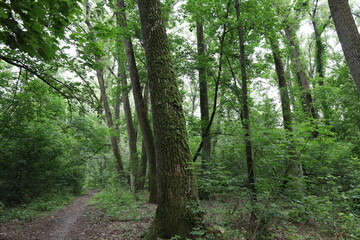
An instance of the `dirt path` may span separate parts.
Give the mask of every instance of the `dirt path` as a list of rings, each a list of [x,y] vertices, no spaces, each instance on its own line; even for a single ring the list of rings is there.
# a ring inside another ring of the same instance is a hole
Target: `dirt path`
[[[0,240],[91,240],[140,240],[149,227],[154,216],[156,205],[146,203],[140,204],[136,210],[132,209],[125,210],[120,216],[115,216],[111,217],[106,215],[94,205],[87,204],[90,198],[95,192],[93,191],[88,194],[77,199],[74,202],[63,209],[56,212],[51,215],[38,217],[33,222],[22,223],[16,220],[6,223],[0,223]]]
[[[82,215],[84,211],[85,207],[91,196],[95,195],[95,191],[91,191],[87,194],[75,200],[74,202],[63,209],[58,211],[51,215],[47,216],[40,217],[35,220],[31,222],[25,223],[12,222],[4,224],[0,226],[0,239],[3,240],[35,239],[40,240],[65,240],[77,221]]]

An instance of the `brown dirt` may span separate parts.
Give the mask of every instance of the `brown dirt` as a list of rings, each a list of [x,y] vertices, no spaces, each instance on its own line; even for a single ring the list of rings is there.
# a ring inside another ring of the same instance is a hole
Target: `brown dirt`
[[[101,211],[97,209],[95,205],[87,205],[89,198],[96,193],[91,191],[90,193],[77,199],[65,208],[47,216],[41,216],[30,222],[22,223],[18,221],[13,221],[6,223],[0,225],[0,240],[26,240],[30,239],[43,240],[77,240],[102,239],[110,240],[114,239],[135,240],[141,239],[150,224],[155,207],[153,205],[145,204],[140,207],[137,218],[125,219],[118,218],[116,219],[105,216]]]

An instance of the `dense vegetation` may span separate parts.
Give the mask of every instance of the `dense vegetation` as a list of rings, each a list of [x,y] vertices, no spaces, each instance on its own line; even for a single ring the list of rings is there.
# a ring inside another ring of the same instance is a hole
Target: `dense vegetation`
[[[165,0],[46,0],[29,2],[24,0],[0,1],[0,220],[19,216],[14,209],[53,209],[43,202],[59,206],[88,187],[102,191],[94,200],[106,213],[120,216],[122,209],[136,209],[138,198],[149,191],[148,202],[159,204],[156,217],[145,238],[240,239],[279,239],[283,232],[287,239],[360,239],[360,83],[359,78],[360,60],[360,6],[356,1],[286,0],[189,0],[185,1]],[[316,232],[306,238],[298,233],[302,227]]]

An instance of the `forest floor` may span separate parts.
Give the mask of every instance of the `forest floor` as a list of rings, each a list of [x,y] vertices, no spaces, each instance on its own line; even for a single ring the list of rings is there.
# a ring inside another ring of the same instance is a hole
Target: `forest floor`
[[[147,214],[144,218],[132,219],[123,219],[119,221],[111,217],[104,215],[101,210],[97,209],[96,205],[88,204],[89,200],[96,192],[91,190],[88,194],[78,198],[69,205],[62,209],[45,216],[40,216],[29,222],[24,222],[17,220],[12,220],[5,223],[0,223],[0,240],[25,240],[29,239],[44,240],[72,240],[105,239],[109,240],[116,239],[122,239],[126,240],[141,239],[141,237],[149,226],[151,222],[152,217]],[[142,206],[143,211],[154,213],[155,206],[148,204]]]
[[[96,191],[90,191],[89,193],[76,199],[70,204],[60,210],[51,213],[46,215],[36,217],[32,221],[11,220],[4,222],[0,222],[0,240],[26,240],[30,239],[47,240],[139,240],[143,237],[150,225],[155,213],[156,205],[146,203],[146,201],[140,201],[131,206],[127,202],[118,199],[115,201],[117,206],[109,212],[101,208],[101,204],[93,204],[92,196],[96,198],[100,196]],[[201,201],[202,208],[206,209],[205,221],[206,225],[211,226],[208,230],[209,235],[204,239],[213,240],[242,240],[247,239],[245,235],[248,223],[248,216],[244,211],[246,208],[237,202],[216,200],[218,201]],[[295,224],[289,221],[285,221],[280,218],[269,225],[269,235],[266,239],[286,240],[291,239],[297,239],[301,240],[310,239],[322,240],[349,239],[336,234],[334,235],[321,236],[320,231],[317,227],[313,227],[300,224]]]

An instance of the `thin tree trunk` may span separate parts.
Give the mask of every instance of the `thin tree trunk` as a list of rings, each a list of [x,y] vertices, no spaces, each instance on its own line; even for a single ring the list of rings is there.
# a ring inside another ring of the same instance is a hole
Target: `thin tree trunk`
[[[143,140],[142,145],[142,153],[139,166],[137,170],[137,175],[136,190],[144,190],[145,186],[146,173],[147,169],[147,154],[145,144]]]
[[[190,167],[191,159],[190,150],[188,145],[185,119],[182,107],[182,101],[178,87],[170,52],[169,45],[165,28],[162,18],[160,0],[139,0],[138,4],[147,63],[150,92],[152,107],[153,121],[157,161],[158,189],[158,205],[154,222],[145,239],[155,240],[159,237],[168,239],[177,235],[184,239],[190,237],[191,233],[201,219],[197,212],[198,201],[196,184]]]
[[[128,94],[129,92],[127,80],[125,72],[124,63],[118,60],[118,76],[120,80],[121,78],[123,92],[122,93],[122,98],[125,117],[128,136],[128,140],[130,156],[130,185],[133,192],[136,192],[136,180],[137,176],[136,175],[139,162],[138,154],[137,149],[137,132],[134,126]]]
[[[197,22],[197,39],[198,61],[199,85],[200,98],[200,102],[201,124],[202,136],[204,139],[204,144],[202,148],[202,156],[201,154],[202,162],[202,167],[204,171],[206,168],[206,163],[209,163],[211,159],[211,138],[210,132],[207,132],[206,129],[209,122],[209,115],[208,92],[208,86],[206,76],[205,45],[204,40],[203,25],[199,22]]]
[[[115,135],[114,137],[114,125],[109,103],[108,101],[108,97],[106,91],[105,84],[103,76],[103,70],[101,69],[97,69],[96,72],[97,77],[99,84],[101,94],[104,107],[107,124],[110,130],[110,136],[111,144],[116,163],[116,169],[120,176],[123,174],[123,167],[122,160],[118,144],[118,140],[117,139]],[[97,58],[96,62],[101,62]]]
[[[123,37],[123,41],[125,49],[132,86],[135,105],[136,110],[143,138],[144,143],[146,148],[149,165],[149,188],[150,192],[149,201],[151,203],[157,203],[156,165],[156,154],[153,134],[148,117],[147,112],[147,108],[145,104],[143,99],[142,94],[140,83],[140,79],[131,40],[129,37]],[[118,0],[119,20],[123,29],[127,30],[127,25],[126,16],[124,10],[125,5],[123,0]]]
[[[300,53],[298,49],[299,49],[294,38],[294,36],[290,27],[285,27],[285,35],[288,41],[291,48],[291,53],[295,68],[296,74],[298,81],[299,85],[301,88],[303,103],[305,107],[305,111],[308,115],[310,117],[314,119],[318,118],[317,114],[313,105],[313,99],[310,90],[310,88],[307,75],[306,76],[305,69],[301,62],[301,58]],[[284,77],[285,79],[285,74]]]
[[[252,152],[251,132],[250,117],[250,113],[248,95],[249,95],[248,90],[248,83],[246,67],[245,46],[243,26],[239,23],[237,28],[238,32],[240,52],[240,58],[242,82],[241,86],[242,88],[242,104],[243,110],[242,108],[243,119],[242,123],[245,133],[245,147],[247,166],[248,187],[251,193],[251,201],[254,207],[257,201],[257,196],[255,182],[254,164]],[[238,22],[240,20],[240,9],[239,0],[235,0],[235,8]],[[251,225],[253,229],[255,227],[256,217],[255,212],[253,209],[251,212]]]
[[[123,175],[123,165],[118,143],[116,136],[114,136],[114,125],[111,111],[106,90],[104,78],[103,74],[103,70],[100,58],[97,56],[95,56],[95,62],[96,62],[98,66],[96,70],[96,74],[98,81],[101,94],[101,99],[104,106],[104,108],[107,124],[110,130],[110,139],[113,152],[115,158],[116,168],[117,171],[120,177]],[[89,29],[92,29],[92,26],[89,20],[90,12],[90,6],[88,1],[86,1],[86,17],[85,22]]]
[[[342,48],[352,76],[355,81],[358,93],[360,94],[360,35],[354,19],[352,15],[348,0],[330,0],[328,1],[332,17]]]
[[[298,157],[297,159],[294,143],[292,139],[293,130],[292,125],[292,116],[290,105],[290,101],[283,63],[280,54],[279,43],[272,37],[269,38],[272,50],[278,81],[283,117],[283,125],[287,135],[286,136],[288,143],[289,148],[288,153],[288,159],[285,163],[284,170],[284,179],[282,185],[283,190],[289,181],[289,177],[302,178],[302,164],[298,162]],[[299,181],[294,181],[297,183]]]
[[[283,63],[280,55],[280,51],[278,42],[272,37],[269,38],[270,42],[273,56],[277,75],[280,94],[281,106],[282,106],[283,120],[284,129],[290,132],[292,132],[292,120],[290,104],[290,99],[289,97],[287,83],[285,77],[285,73]]]

